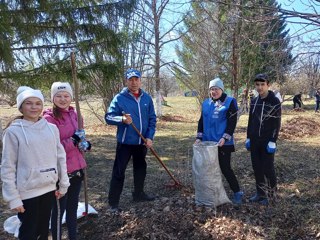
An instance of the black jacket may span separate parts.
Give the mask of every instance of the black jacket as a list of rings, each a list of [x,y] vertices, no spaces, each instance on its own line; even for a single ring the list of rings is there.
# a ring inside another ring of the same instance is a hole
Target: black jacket
[[[278,98],[274,94],[270,89],[266,98],[262,99],[258,96],[251,101],[250,105],[249,120],[248,119],[247,137],[251,140],[262,140],[276,142],[279,132],[281,124],[281,104]]]

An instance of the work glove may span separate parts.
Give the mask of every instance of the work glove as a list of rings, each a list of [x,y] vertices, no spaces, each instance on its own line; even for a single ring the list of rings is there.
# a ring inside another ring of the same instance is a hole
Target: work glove
[[[86,152],[90,150],[91,148],[91,143],[89,141],[85,140],[84,140],[78,143],[78,149],[83,152]]]
[[[248,137],[245,142],[245,146],[248,151],[250,151],[251,143],[250,145],[250,140]]]
[[[80,129],[79,131],[79,129],[75,131],[74,135],[77,135],[81,140],[81,141],[85,140],[86,136],[85,135],[85,130],[84,129]]]
[[[201,143],[201,139],[198,138],[196,139],[194,144],[200,144]]]
[[[75,147],[76,146],[82,141],[85,140],[85,131],[83,130],[76,130],[74,134],[71,137],[71,138]]]
[[[274,142],[269,141],[268,145],[267,146],[267,152],[271,154],[274,153],[275,153],[276,149],[276,143]]]

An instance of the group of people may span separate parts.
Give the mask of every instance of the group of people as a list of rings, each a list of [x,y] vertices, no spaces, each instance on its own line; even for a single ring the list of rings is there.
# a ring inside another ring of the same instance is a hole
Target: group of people
[[[269,90],[269,81],[267,75],[263,74],[259,74],[254,78],[255,88],[259,95],[251,99],[247,132],[247,137],[245,144],[247,150],[251,152],[251,160],[256,182],[256,193],[248,200],[251,202],[258,202],[265,205],[273,198],[277,187],[276,175],[274,167],[274,156],[276,149],[276,143],[280,129],[281,117],[281,104],[279,100],[275,95],[274,92]],[[241,191],[238,181],[231,167],[231,153],[235,151],[233,134],[237,123],[237,118],[238,106],[235,98],[228,96],[224,91],[224,84],[220,78],[216,78],[209,82],[210,97],[203,102],[201,116],[198,123],[198,127],[196,143],[203,141],[213,141],[218,143],[218,157],[221,170],[234,194],[232,200],[234,204],[242,204],[243,191]]]
[[[3,150],[1,172],[1,179],[3,183],[2,190],[4,200],[8,202],[10,209],[16,212],[21,223],[18,238],[24,240],[48,240],[50,217],[51,223],[52,240],[61,239],[61,225],[63,213],[66,212],[66,221],[70,240],[77,240],[77,210],[81,186],[86,165],[83,152],[90,150],[91,144],[86,139],[84,130],[78,129],[78,122],[76,110],[70,105],[73,97],[73,90],[68,82],[54,82],[51,88],[51,100],[54,106],[44,111],[44,97],[40,90],[36,90],[26,86],[20,87],[17,92],[17,107],[22,115],[17,117],[8,124],[3,133]]]
[[[27,87],[19,87],[17,98],[17,108],[23,115],[9,123],[4,132],[3,141],[3,151],[1,173],[3,197],[9,203],[9,207],[18,213],[21,224],[19,231],[19,239],[47,239],[49,231],[49,221],[51,217],[51,230],[53,239],[61,239],[61,218],[65,211],[69,239],[76,239],[77,229],[76,214],[81,186],[84,176],[85,161],[82,153],[91,149],[91,144],[86,140],[85,131],[78,128],[78,117],[74,108],[70,106],[73,94],[70,84],[65,82],[54,82],[51,88],[51,99],[53,107],[43,111],[44,98],[41,92]],[[132,196],[133,201],[153,201],[155,197],[146,193],[144,187],[147,170],[146,156],[148,148],[152,148],[156,126],[156,116],[151,96],[141,89],[141,73],[135,69],[128,69],[125,74],[126,82],[126,87],[114,97],[105,116],[105,120],[109,124],[117,126],[117,142],[116,153],[109,190],[108,201],[111,212],[116,213],[120,212],[119,204],[125,178],[125,173],[128,163],[131,158],[133,163],[134,189]],[[268,90],[269,82],[267,75],[259,74],[254,78],[255,88],[259,95],[251,100],[247,132],[246,149],[251,152],[251,159],[256,182],[256,193],[248,201],[266,204],[276,190],[276,176],[274,168],[274,157],[281,118],[281,109],[280,102],[273,92]],[[221,170],[234,194],[232,199],[235,204],[241,204],[244,194],[231,167],[231,153],[235,151],[233,135],[236,127],[238,107],[236,99],[227,95],[224,91],[224,85],[220,77],[210,81],[209,87],[210,97],[203,102],[201,114],[198,124],[196,143],[203,141],[216,141],[219,147],[218,156]]]
[[[302,99],[302,92],[297,93],[299,94],[294,95],[293,100],[293,109],[300,108],[301,108],[303,104]],[[316,113],[319,112],[320,100],[320,88],[319,88],[315,90],[315,95],[314,93],[315,101],[315,111]]]

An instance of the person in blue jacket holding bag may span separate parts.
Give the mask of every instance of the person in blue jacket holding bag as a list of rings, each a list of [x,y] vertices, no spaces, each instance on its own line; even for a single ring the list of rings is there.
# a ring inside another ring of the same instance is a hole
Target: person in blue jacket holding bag
[[[218,143],[218,156],[220,168],[222,173],[228,182],[234,194],[232,200],[233,203],[238,205],[242,203],[243,192],[240,189],[238,181],[231,167],[231,153],[235,151],[233,134],[237,123],[237,116],[238,108],[236,99],[224,93],[224,86],[222,81],[220,78],[212,79],[209,84],[210,97],[203,102],[201,116],[198,123],[197,138],[196,143],[203,141],[213,141]]]
[[[147,164],[145,160],[147,149],[152,147],[156,124],[156,116],[153,103],[151,96],[141,89],[141,73],[135,69],[128,69],[125,74],[127,87],[123,88],[121,92],[114,97],[104,118],[108,124],[117,126],[117,140],[116,155],[111,178],[108,200],[110,206],[110,210],[115,213],[120,212],[119,203],[120,197],[123,187],[125,176],[125,171],[131,156],[133,161],[134,191],[132,194],[134,201],[151,201],[155,198],[144,193],[144,183],[146,175]],[[139,135],[132,126],[131,123],[135,125],[147,142],[145,144]]]
[[[269,199],[273,199],[276,191],[277,183],[276,175],[274,167],[274,156],[276,149],[276,145],[281,123],[281,104],[279,100],[269,88],[269,82],[267,74],[257,74],[254,80],[256,91],[260,94],[255,98],[251,100],[247,132],[247,139],[245,143],[247,150],[251,152],[251,159],[255,177],[256,185],[256,194],[249,199],[250,202],[258,202],[264,205],[269,204]]]

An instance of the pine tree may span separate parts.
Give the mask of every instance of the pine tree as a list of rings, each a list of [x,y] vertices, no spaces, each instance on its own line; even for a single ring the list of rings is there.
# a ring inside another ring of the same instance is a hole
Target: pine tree
[[[25,84],[35,87],[48,88],[53,81],[71,81],[70,54],[73,50],[76,54],[79,71],[79,78],[83,80],[83,86],[91,87],[90,91],[94,91],[90,76],[99,76],[99,86],[95,86],[102,91],[114,85],[111,81],[117,80],[121,82],[123,61],[121,49],[124,33],[120,31],[115,31],[119,24],[119,19],[125,17],[135,5],[136,1],[110,1],[76,0],[68,1],[44,0],[40,1],[32,0],[22,1],[1,1],[0,8],[0,47],[1,85],[5,84],[9,81],[16,84],[14,88],[18,85]]]

